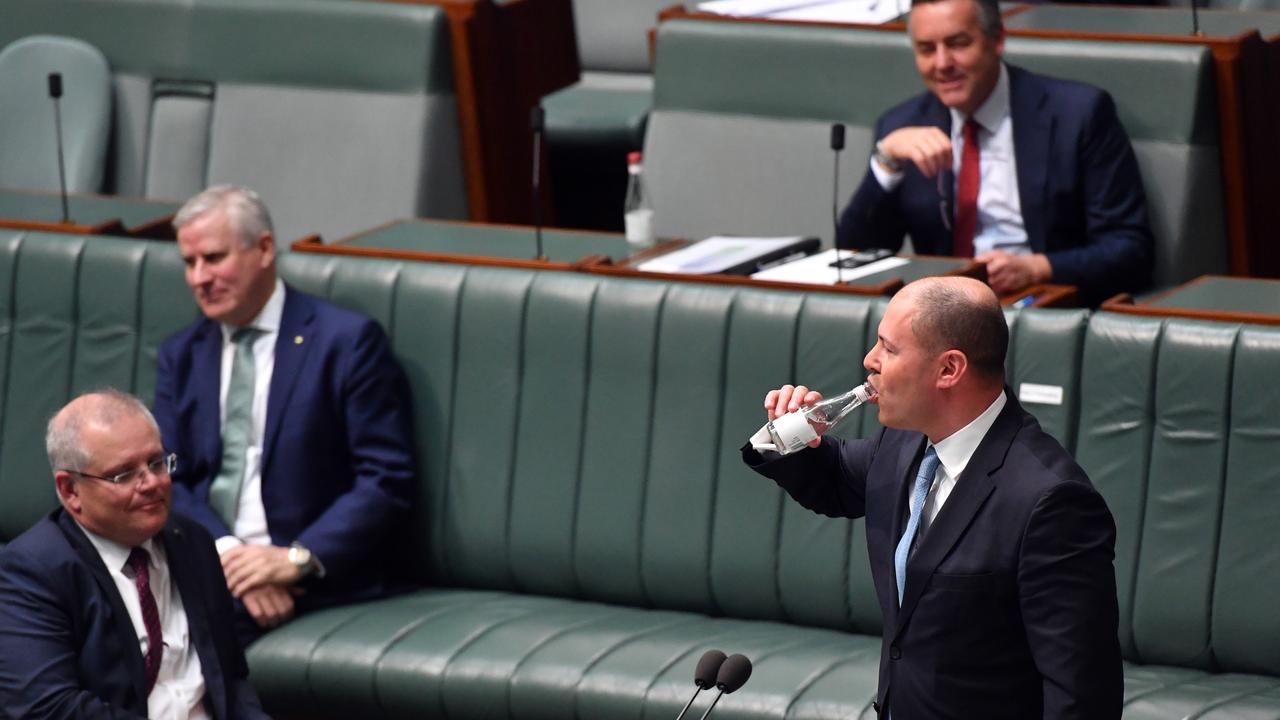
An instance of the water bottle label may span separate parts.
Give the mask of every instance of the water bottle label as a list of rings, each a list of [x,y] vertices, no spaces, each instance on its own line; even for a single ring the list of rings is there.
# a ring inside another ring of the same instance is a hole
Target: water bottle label
[[[652,225],[653,210],[649,208],[642,208],[626,212],[624,216],[625,236],[630,245],[646,246],[652,243],[654,239]]]
[[[773,427],[779,438],[788,450],[799,449],[818,437],[816,432],[802,412],[797,411],[781,416],[773,421]]]

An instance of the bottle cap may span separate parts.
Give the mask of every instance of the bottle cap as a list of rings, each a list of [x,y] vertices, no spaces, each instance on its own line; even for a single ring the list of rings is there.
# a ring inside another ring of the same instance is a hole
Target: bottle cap
[[[637,165],[642,163],[642,152],[638,151],[633,151],[628,153],[627,160],[629,165]]]

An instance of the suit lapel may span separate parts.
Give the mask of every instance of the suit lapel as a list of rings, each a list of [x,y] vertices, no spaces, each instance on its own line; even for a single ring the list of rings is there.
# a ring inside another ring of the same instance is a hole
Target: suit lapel
[[[975,516],[995,487],[991,475],[1001,467],[1020,424],[1021,408],[1010,397],[1006,405],[976,450],[948,498],[907,563],[906,584],[902,605],[896,619],[895,634],[901,631],[914,610],[926,584],[941,562],[959,541]]]
[[[1010,108],[1016,157],[1016,168],[1021,212],[1030,245],[1035,252],[1046,252],[1046,190],[1055,125],[1053,116],[1044,110],[1046,98],[1043,90],[1027,72],[1015,67],[1009,67],[1010,95]]]
[[[274,366],[269,390],[262,463],[262,472],[264,477],[289,399],[307,355],[314,342],[308,342],[310,326],[314,317],[314,307],[307,297],[286,286],[286,294],[275,351]]]
[[[205,598],[212,592],[225,592],[225,588],[204,589],[195,573],[199,561],[193,554],[187,535],[171,522],[166,527],[161,536],[164,544],[170,576],[180,594],[189,629],[189,635],[199,658],[206,687],[206,697],[213,705],[213,717],[226,717],[223,700],[226,696],[219,660],[216,652],[205,606]]]
[[[216,322],[205,320],[192,344],[192,375],[196,406],[195,418],[198,426],[193,434],[201,444],[200,453],[210,461],[212,468],[218,468],[221,457],[221,423],[220,400],[222,341],[220,326]]]
[[[57,524],[71,546],[90,570],[103,597],[107,600],[117,621],[114,625],[129,661],[127,669],[141,707],[145,709],[148,692],[144,661],[137,634],[115,583],[101,557],[84,532],[66,511],[59,510]]]

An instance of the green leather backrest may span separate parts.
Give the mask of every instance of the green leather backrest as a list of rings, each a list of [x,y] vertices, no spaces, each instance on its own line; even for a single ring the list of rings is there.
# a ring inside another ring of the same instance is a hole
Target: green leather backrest
[[[1280,430],[1273,370],[1280,359],[1280,331],[1191,321],[1166,321],[1102,313],[1089,322],[1080,384],[1085,391],[1076,456],[1108,501],[1118,526],[1116,567],[1121,613],[1121,641],[1126,657],[1143,662],[1236,672],[1280,673],[1280,653],[1272,639],[1277,628],[1274,613],[1266,610],[1279,582],[1280,555],[1273,544],[1274,509],[1280,498],[1274,460],[1275,439]]]
[[[195,318],[196,308],[182,278],[181,266],[173,244],[132,241],[117,238],[0,231],[0,358],[0,393],[0,477],[4,480],[0,506],[0,539],[13,539],[52,507],[56,501],[44,447],[45,423],[71,396],[107,385],[134,392],[149,401],[154,389],[156,349],[161,340]]]

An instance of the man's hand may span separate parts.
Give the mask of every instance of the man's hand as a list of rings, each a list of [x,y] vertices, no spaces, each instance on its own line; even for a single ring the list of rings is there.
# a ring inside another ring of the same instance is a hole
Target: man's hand
[[[901,128],[890,133],[881,140],[879,146],[882,152],[900,163],[913,162],[926,177],[933,177],[943,171],[953,168],[952,145],[950,137],[939,128],[931,126]]]
[[[265,629],[271,629],[292,618],[294,611],[294,599],[289,590],[279,585],[261,585],[242,594],[241,599],[250,615],[259,626]]]
[[[764,401],[764,405],[770,422],[781,416],[799,409],[801,405],[816,403],[822,399],[821,393],[817,391],[811,391],[805,386],[784,385],[782,388],[768,392]],[[820,436],[809,443],[809,447],[817,447],[820,443]]]
[[[288,560],[288,548],[269,545],[241,545],[229,549],[220,556],[228,588],[234,596],[243,600],[246,593],[257,588],[268,585],[291,585],[301,578],[301,570]]]
[[[975,260],[986,264],[989,286],[999,295],[1015,292],[1034,284],[1048,282],[1052,277],[1052,268],[1046,256],[1042,254],[1022,255],[1013,255],[1000,251],[991,251],[976,256]]]

